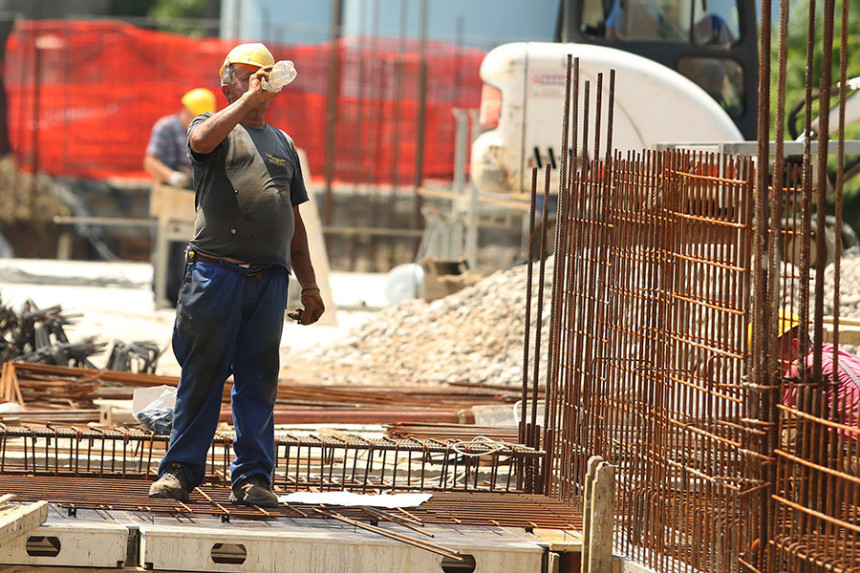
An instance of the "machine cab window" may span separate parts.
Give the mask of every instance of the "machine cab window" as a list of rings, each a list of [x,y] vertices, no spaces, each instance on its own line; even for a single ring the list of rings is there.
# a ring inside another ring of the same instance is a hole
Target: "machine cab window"
[[[686,43],[694,45],[733,44],[739,36],[739,18],[736,0],[634,0],[583,0],[582,31],[584,35],[604,38],[621,42],[636,42],[645,41]]]
[[[742,43],[742,32],[754,28],[755,22],[741,24],[744,14],[749,19],[749,13],[739,11],[738,0],[582,0],[577,37],[579,41],[607,45],[642,55],[671,67],[703,88],[736,121],[748,137],[753,132],[751,102],[747,92],[751,85],[749,73],[754,73],[757,64],[755,46],[750,46],[748,41]]]

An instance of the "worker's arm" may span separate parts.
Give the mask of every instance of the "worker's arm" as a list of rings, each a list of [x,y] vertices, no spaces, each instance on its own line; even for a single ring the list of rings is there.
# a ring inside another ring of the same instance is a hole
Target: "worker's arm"
[[[187,187],[190,183],[189,176],[182,172],[173,170],[156,157],[147,153],[145,156],[143,166],[146,172],[150,174],[157,183],[165,183],[177,187]]]
[[[232,102],[225,108],[209,117],[189,133],[189,144],[191,151],[197,154],[206,155],[212,153],[249,112],[265,101],[275,96],[279,92],[268,92],[262,89],[260,79],[268,76],[268,72],[261,68],[250,77],[248,89],[239,98]]]
[[[306,325],[313,324],[324,314],[325,308],[316,279],[310,256],[307,233],[298,206],[293,206],[295,228],[291,246],[291,263],[293,272],[302,288],[301,299],[304,309],[298,324]]]
[[[145,155],[143,166],[145,171],[151,175],[155,181],[161,183],[167,181],[170,175],[174,171],[153,155]]]

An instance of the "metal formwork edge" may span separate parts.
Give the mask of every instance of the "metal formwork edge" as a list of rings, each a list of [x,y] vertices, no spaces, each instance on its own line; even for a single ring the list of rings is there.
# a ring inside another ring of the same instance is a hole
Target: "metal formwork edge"
[[[442,570],[443,556],[393,540],[362,532],[351,527],[302,527],[288,531],[253,531],[230,528],[216,529],[140,525],[140,566],[150,569],[169,571],[229,571],[265,573],[289,570],[293,573],[341,573],[345,571],[401,571],[437,573]],[[477,570],[487,573],[540,573],[545,550],[539,544],[501,529],[482,533],[475,529],[465,532],[441,528],[428,528],[434,535],[433,541],[473,559]],[[242,563],[216,563],[213,551],[226,546],[239,550]],[[392,525],[391,531],[405,531]]]
[[[73,523],[59,524],[46,523],[0,546],[0,563],[11,565],[66,566],[115,568],[123,565],[126,560],[129,536],[129,528],[121,524],[77,524]],[[39,538],[43,538],[43,543],[39,544]]]

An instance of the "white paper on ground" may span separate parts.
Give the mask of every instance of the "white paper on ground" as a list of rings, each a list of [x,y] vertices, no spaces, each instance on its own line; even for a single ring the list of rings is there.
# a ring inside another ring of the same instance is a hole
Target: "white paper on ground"
[[[280,503],[322,504],[344,506],[359,506],[393,508],[415,507],[431,498],[432,494],[405,493],[401,494],[359,494],[340,491],[342,492],[298,492],[277,497]]]

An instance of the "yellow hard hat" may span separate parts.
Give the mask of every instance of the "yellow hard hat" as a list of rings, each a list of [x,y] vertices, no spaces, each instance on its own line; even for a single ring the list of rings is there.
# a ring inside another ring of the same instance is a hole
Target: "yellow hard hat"
[[[216,107],[216,100],[214,95],[210,90],[203,88],[198,88],[188,91],[181,99],[182,104],[195,116],[205,113],[210,113],[215,111]]]
[[[789,332],[793,329],[800,326],[801,322],[798,315],[779,309],[778,338]]]
[[[779,313],[778,332],[777,337],[779,338],[788,333],[793,329],[801,325],[801,321],[799,316],[793,313],[780,309],[779,308],[778,315]],[[748,326],[747,340],[748,348],[752,348],[753,326],[752,321]]]
[[[219,76],[223,76],[224,68],[229,64],[239,63],[263,67],[272,66],[275,62],[273,56],[266,46],[261,43],[245,43],[234,47],[228,54],[219,72]]]

